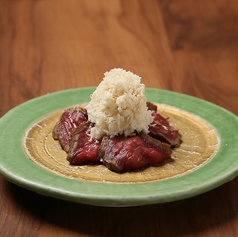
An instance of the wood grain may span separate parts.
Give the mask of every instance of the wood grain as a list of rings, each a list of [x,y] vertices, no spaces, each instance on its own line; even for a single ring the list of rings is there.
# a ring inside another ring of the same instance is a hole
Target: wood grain
[[[112,1],[88,0],[49,0],[0,0],[0,116],[19,104],[31,99],[48,93],[71,88],[95,86],[101,81],[104,72],[116,67],[120,67],[142,76],[142,82],[148,87],[165,89],[183,93],[210,101],[238,115],[238,1],[213,0],[209,1],[182,0],[178,1],[170,0],[118,0]],[[43,196],[13,185],[0,176],[0,236],[140,236],[232,236],[238,236],[238,203],[237,178],[214,190],[190,199],[169,203],[138,207],[120,208],[98,207],[72,203]]]

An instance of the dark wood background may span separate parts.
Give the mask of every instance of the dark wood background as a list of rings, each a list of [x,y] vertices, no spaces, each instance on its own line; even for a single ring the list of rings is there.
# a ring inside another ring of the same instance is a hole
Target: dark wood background
[[[201,98],[216,104],[238,115],[238,0],[210,0],[116,0],[112,1],[88,0],[0,0],[0,117],[12,108],[30,99],[49,93],[70,88],[96,86],[102,80],[104,72],[116,67],[124,68],[142,77],[142,81],[146,86],[179,92]],[[0,177],[0,236],[12,237],[25,236],[114,236],[217,236],[238,236],[238,182],[237,178],[209,192],[189,199],[168,203],[137,207],[119,208],[99,207],[73,203],[42,196],[14,185]]]

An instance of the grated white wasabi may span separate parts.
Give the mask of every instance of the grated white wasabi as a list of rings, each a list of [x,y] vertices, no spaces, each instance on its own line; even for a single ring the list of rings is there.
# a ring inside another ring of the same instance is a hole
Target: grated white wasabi
[[[91,136],[97,139],[101,139],[104,135],[108,135],[112,137],[118,135],[131,136],[135,134],[135,132],[142,132],[148,133],[148,126],[153,120],[151,113],[147,108],[146,104],[145,89],[145,85],[141,82],[141,78],[131,72],[119,68],[115,68],[110,71],[105,73],[102,81],[91,96],[91,100],[85,108],[87,109],[89,121],[95,123],[95,127],[91,128]]]

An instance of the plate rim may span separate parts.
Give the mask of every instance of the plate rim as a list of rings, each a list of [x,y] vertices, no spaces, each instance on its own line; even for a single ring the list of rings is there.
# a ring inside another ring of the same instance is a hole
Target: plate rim
[[[26,155],[23,145],[23,139],[29,127],[43,117],[58,110],[77,104],[87,103],[90,99],[90,95],[97,87],[85,87],[64,90],[51,93],[35,98],[17,106],[6,113],[0,120],[0,147],[1,151],[0,158],[0,174],[8,180],[20,186],[40,194],[70,201],[96,205],[113,206],[129,206],[150,204],[175,201],[191,197],[206,192],[219,186],[235,178],[238,174],[238,161],[234,158],[238,152],[238,149],[233,146],[236,139],[238,140],[238,136],[227,137],[223,135],[231,131],[229,127],[221,128],[216,125],[221,123],[221,119],[228,118],[232,121],[238,124],[238,117],[229,111],[219,106],[212,103],[193,96],[171,91],[152,88],[145,88],[147,100],[152,102],[164,104],[178,108],[202,118],[215,128],[220,138],[220,146],[216,155],[203,166],[189,173],[179,177],[149,183],[129,184],[119,184],[97,183],[71,179],[59,176],[48,171],[37,165]],[[221,167],[225,162],[221,157],[225,155],[230,155],[229,158],[230,163],[225,167]],[[212,176],[212,172],[208,175],[208,171],[214,171],[214,166],[223,172],[219,175]],[[211,112],[220,112],[220,116],[215,116],[213,121],[208,117]],[[10,130],[16,128],[18,123],[22,126],[18,132]],[[8,155],[16,155],[20,156],[20,164],[18,164],[19,160]],[[21,113],[27,109],[28,117],[26,118]],[[195,179],[205,175],[199,183]],[[12,145],[16,146],[11,151],[7,150]],[[16,168],[24,166],[24,172]],[[17,132],[17,136],[13,139],[13,132]],[[11,141],[7,144],[5,142],[6,138]],[[194,106],[201,108],[198,112]],[[175,188],[178,187],[182,186],[185,188]],[[236,129],[238,135],[238,125]],[[211,111],[205,111],[209,108]],[[35,177],[36,174],[41,177]]]

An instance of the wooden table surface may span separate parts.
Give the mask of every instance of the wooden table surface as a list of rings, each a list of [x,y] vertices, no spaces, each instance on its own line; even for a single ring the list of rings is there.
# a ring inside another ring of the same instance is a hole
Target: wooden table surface
[[[116,67],[131,71],[142,77],[142,81],[146,86],[174,91],[194,96],[212,102],[238,115],[238,1],[212,0],[183,0],[179,1],[161,0],[117,0],[113,1],[87,0],[10,0],[0,0],[0,116],[21,103],[45,94],[71,88],[95,86],[102,80],[104,72]],[[166,236],[238,236],[238,182],[237,178],[207,193],[184,200],[167,203],[143,206],[118,208],[93,206],[69,202],[40,195],[17,186],[0,177],[0,236],[58,236]]]

